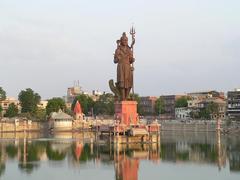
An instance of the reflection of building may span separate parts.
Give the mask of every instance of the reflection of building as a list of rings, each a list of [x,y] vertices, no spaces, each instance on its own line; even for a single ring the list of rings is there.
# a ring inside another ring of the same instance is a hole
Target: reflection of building
[[[149,144],[144,144],[146,145],[140,144],[131,144],[125,145],[127,144],[118,145],[118,146],[114,148],[114,164],[115,170],[116,180],[137,180],[138,178],[138,172],[141,160],[145,159],[150,160],[153,162],[158,163],[160,159],[160,141],[159,143]]]
[[[227,94],[228,107],[227,108],[227,113],[230,118],[236,118],[240,119],[240,89],[236,89],[235,91],[229,91]]]
[[[150,115],[156,114],[155,113],[155,103],[157,99],[157,97],[152,96],[149,96],[145,97],[140,97],[140,105],[142,108],[143,114]]]
[[[139,161],[140,160],[136,159],[129,158],[124,155],[118,155],[116,160],[115,161],[116,180],[137,180],[138,178]]]

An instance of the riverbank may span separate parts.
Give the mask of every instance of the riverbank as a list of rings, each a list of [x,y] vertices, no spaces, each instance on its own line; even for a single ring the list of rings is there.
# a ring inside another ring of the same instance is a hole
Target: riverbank
[[[92,131],[96,131],[100,128],[98,127],[111,126],[114,124],[114,120],[107,119],[97,120],[93,120],[73,121],[72,124],[72,128],[64,130],[64,128],[60,129],[55,129],[49,130],[48,122],[44,122],[38,121],[38,122],[25,119],[2,119],[0,122],[0,133],[23,132],[71,132]],[[169,120],[162,120],[158,121],[161,126],[161,131],[176,131],[211,132],[215,132],[217,127],[216,125],[216,121],[190,120],[192,121]],[[236,134],[240,134],[240,123],[236,122],[233,122],[229,125],[226,124],[226,121],[221,121],[221,129],[224,134],[234,133]],[[143,124],[147,124],[147,121],[139,121]]]

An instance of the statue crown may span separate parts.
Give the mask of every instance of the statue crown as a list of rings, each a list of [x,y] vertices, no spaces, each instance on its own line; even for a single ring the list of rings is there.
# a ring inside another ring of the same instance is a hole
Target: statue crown
[[[124,39],[128,39],[126,33],[124,31],[121,38],[121,40]]]

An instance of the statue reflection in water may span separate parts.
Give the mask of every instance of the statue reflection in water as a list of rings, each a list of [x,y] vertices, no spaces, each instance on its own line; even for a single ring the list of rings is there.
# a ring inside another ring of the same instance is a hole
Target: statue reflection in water
[[[160,162],[160,143],[155,143],[153,144],[121,144],[123,145],[116,144],[114,147],[114,164],[116,180],[137,180],[138,178],[138,172],[140,164],[140,161],[145,159],[148,160],[158,163]]]

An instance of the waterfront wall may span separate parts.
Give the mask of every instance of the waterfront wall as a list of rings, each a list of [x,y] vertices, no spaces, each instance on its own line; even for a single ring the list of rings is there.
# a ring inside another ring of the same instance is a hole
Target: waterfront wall
[[[195,122],[191,123],[173,122],[161,122],[161,131],[193,131],[204,132],[208,132],[210,131],[215,132],[217,127],[215,122]],[[222,123],[221,128],[225,127],[225,124],[223,124]]]
[[[30,132],[39,131],[41,130],[43,126],[42,125],[40,122],[34,122],[27,120],[25,121],[19,121],[21,122],[14,121],[6,122],[8,121],[2,122],[0,122],[0,132],[22,132],[26,131]]]

